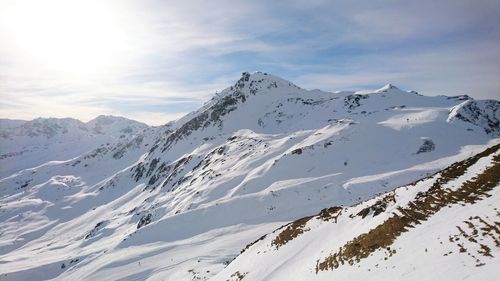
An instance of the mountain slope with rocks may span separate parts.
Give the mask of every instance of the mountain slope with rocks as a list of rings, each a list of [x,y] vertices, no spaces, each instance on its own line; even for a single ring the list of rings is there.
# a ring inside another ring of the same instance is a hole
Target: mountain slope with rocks
[[[500,211],[500,145],[497,144],[474,156],[454,164],[435,174],[381,195],[351,207],[337,206],[323,209],[318,215],[305,217],[283,226],[246,247],[241,255],[212,280],[274,280],[385,280],[389,278],[411,280],[493,280],[500,263]]]
[[[389,84],[378,90],[330,93],[317,90],[308,91],[274,75],[259,73],[246,73],[233,85],[218,93],[201,108],[178,120],[157,128],[149,128],[124,142],[111,143],[65,161],[47,163],[0,180],[0,271],[2,280],[37,279],[76,280],[126,279],[137,280],[207,280],[220,272],[233,274],[226,267],[247,244],[291,221],[315,214],[331,206],[352,206],[434,174],[454,163],[471,157],[487,148],[500,143],[498,125],[498,101],[477,101],[466,96],[448,97],[444,96],[430,97],[402,90]]]

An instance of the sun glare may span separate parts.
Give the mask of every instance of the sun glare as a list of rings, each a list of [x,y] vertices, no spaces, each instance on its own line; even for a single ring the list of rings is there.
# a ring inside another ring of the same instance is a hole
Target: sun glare
[[[1,14],[1,23],[10,40],[6,44],[12,44],[17,53],[15,53],[34,67],[56,72],[60,75],[90,75],[110,71],[118,65],[118,60],[125,50],[126,45],[124,27],[125,23],[121,22],[115,10],[110,6],[106,6],[106,1],[78,0],[60,0],[28,1],[18,0],[11,3]]]

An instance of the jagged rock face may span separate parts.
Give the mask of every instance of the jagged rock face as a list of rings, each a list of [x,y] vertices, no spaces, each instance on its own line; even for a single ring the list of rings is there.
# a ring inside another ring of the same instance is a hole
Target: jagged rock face
[[[480,101],[468,100],[453,108],[450,114],[450,120],[454,120],[458,119],[472,124],[481,128],[488,134],[496,136],[500,136],[500,102],[492,100]]]
[[[264,73],[244,74],[234,85],[217,94],[201,108],[170,124],[157,128],[148,128],[128,138],[97,147],[73,159],[59,163],[48,163],[0,181],[0,225],[6,229],[0,241],[18,241],[0,245],[0,253],[16,257],[13,263],[0,264],[0,271],[6,271],[14,277],[29,277],[43,268],[52,274],[48,277],[64,280],[106,279],[111,271],[114,279],[174,279],[207,278],[213,276],[238,254],[244,246],[286,222],[312,215],[330,206],[349,206],[431,174],[497,141],[482,129],[466,130],[476,125],[464,120],[449,120],[450,111],[464,101],[456,98],[423,96],[401,90],[391,85],[375,91],[329,93],[317,90],[308,91],[280,78]],[[290,243],[306,234],[309,221],[301,221],[289,229],[272,247],[283,249]],[[394,203],[389,199],[361,212],[358,218],[365,219],[376,213],[378,217]],[[326,221],[337,221],[339,208],[325,209],[320,217]],[[35,252],[41,259],[29,265],[22,263]],[[19,212],[29,211],[33,212],[19,222]],[[40,222],[49,227],[37,231]],[[15,239],[23,235],[31,238],[21,241]],[[54,248],[37,246],[55,243]],[[10,269],[23,267],[27,269],[21,272]],[[81,264],[69,263],[76,258]]]

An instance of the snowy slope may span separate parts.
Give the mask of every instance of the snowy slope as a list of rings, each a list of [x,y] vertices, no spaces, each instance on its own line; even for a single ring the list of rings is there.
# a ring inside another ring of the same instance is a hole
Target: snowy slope
[[[317,90],[308,91],[278,77],[259,72],[252,74],[245,73],[234,85],[217,94],[200,109],[166,126],[148,129],[128,141],[106,145],[70,160],[47,163],[0,180],[0,270],[3,280],[36,279],[79,280],[125,279],[140,280],[181,280],[204,279],[215,276],[249,243],[287,222],[316,213],[327,207],[353,205],[429,175],[498,143],[498,101],[476,101],[466,97],[429,97],[401,90],[390,84],[378,90],[330,93]]]
[[[145,124],[124,118],[111,116],[100,116],[84,124],[79,120],[68,118],[61,119],[53,118],[39,118],[29,121],[14,120],[4,119],[0,120],[0,178],[6,177],[20,170],[37,166],[49,161],[70,159],[104,144],[111,143],[129,138],[147,127]]]
[[[495,280],[500,263],[500,212],[500,145],[496,145],[477,155],[455,164],[432,176],[394,190],[352,207],[328,207],[317,215],[299,219],[276,230],[252,244],[226,268],[212,280],[398,280]]]

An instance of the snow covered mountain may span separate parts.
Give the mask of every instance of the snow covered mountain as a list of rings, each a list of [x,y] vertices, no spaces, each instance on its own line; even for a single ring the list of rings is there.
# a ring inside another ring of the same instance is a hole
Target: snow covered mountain
[[[420,280],[494,280],[500,261],[500,230],[499,226],[500,178],[500,145],[496,145],[479,154],[452,165],[434,175],[404,186],[351,207],[336,206],[324,209],[318,215],[305,217],[288,224],[247,246],[242,254],[212,280],[267,280],[385,280],[389,279]]]
[[[39,118],[29,121],[0,119],[0,177],[4,177],[20,170],[37,166],[49,161],[62,160],[68,160],[100,146],[129,138],[147,127],[148,125],[121,117],[109,116],[100,116],[84,124],[79,120],[68,118],[61,119],[53,118]]]
[[[249,243],[291,221],[318,213],[331,206],[340,206],[353,212],[377,196],[431,175],[458,161],[462,161],[500,142],[498,101],[476,101],[466,96],[450,97],[431,97],[401,90],[390,84],[380,89],[357,92],[338,92],[308,91],[273,75],[258,72],[253,74],[246,73],[232,86],[217,94],[201,108],[176,121],[157,128],[149,128],[124,141],[103,146],[66,161],[49,162],[0,180],[0,280],[54,279],[59,280],[186,280],[260,278],[272,279],[278,269],[267,266],[258,272],[249,261],[256,257],[254,249],[268,248],[268,239],[258,243],[223,270]],[[348,221],[335,227],[344,227],[345,236],[334,244],[329,244],[335,235],[309,252],[324,251],[324,259],[338,246],[392,215],[384,209],[384,215],[376,216],[373,222],[351,226]],[[326,278],[322,270],[317,274],[306,262],[317,254],[304,258],[303,271],[312,270],[309,277]],[[292,242],[265,259],[272,264],[287,246],[293,251],[301,251]],[[405,207],[405,202],[396,197],[397,206]],[[294,268],[291,262],[283,267],[285,271]],[[319,239],[318,232],[311,230],[310,235]],[[412,200],[410,194],[403,194],[404,200]],[[324,231],[331,230],[325,222]],[[499,265],[495,258],[491,264]]]

